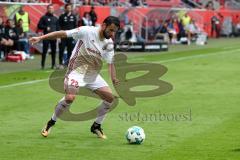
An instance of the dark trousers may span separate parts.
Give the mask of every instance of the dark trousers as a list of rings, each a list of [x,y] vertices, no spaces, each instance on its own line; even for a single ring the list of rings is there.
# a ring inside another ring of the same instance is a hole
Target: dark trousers
[[[211,36],[214,37],[214,33],[215,33],[215,37],[218,38],[219,38],[220,34],[220,26],[212,26],[211,29]]]
[[[74,47],[75,43],[74,45],[74,41],[73,38],[63,38],[65,39],[61,39],[61,43],[59,45],[59,64],[63,64],[63,56],[65,48],[67,47],[67,59],[65,63],[67,65],[72,53],[72,51]]]
[[[43,69],[45,66],[45,62],[47,53],[49,46],[50,43],[51,50],[52,66],[53,69],[55,65],[56,51],[56,40],[43,40],[43,49],[42,58],[41,65]]]
[[[13,46],[2,46],[2,48],[0,50],[2,50],[4,53],[4,57],[6,57],[9,53],[13,51],[13,50],[20,51],[20,46],[18,41],[16,40],[14,41],[12,42],[14,42]]]
[[[0,59],[4,58],[4,52],[3,47],[0,43]]]

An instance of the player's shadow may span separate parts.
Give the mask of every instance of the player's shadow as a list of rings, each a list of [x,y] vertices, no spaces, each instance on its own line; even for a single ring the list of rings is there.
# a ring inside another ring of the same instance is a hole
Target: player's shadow
[[[121,144],[124,146],[142,146],[142,144],[131,143],[125,142]]]

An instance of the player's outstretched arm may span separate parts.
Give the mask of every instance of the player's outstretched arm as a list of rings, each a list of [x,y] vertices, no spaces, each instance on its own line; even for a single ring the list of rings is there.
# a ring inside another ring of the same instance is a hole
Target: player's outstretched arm
[[[37,37],[31,37],[29,40],[29,41],[32,45],[37,43],[41,41],[42,40],[53,40],[59,38],[66,38],[67,36],[66,31],[57,31],[49,33],[48,34]]]

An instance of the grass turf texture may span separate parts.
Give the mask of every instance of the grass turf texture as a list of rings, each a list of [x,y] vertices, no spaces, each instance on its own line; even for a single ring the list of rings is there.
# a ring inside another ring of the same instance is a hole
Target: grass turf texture
[[[238,160],[240,155],[240,140],[239,136],[240,130],[239,106],[240,102],[239,94],[240,74],[239,76],[240,60],[240,50],[239,39],[224,39],[220,40],[211,40],[207,46],[172,46],[169,52],[158,54],[154,53],[134,54],[129,55],[128,62],[160,63],[168,67],[168,72],[161,79],[173,84],[174,88],[171,92],[163,96],[148,98],[138,98],[136,106],[130,107],[120,100],[119,106],[108,115],[103,126],[104,130],[108,137],[107,141],[95,138],[89,131],[92,121],[76,122],[72,122],[58,121],[51,134],[48,138],[41,137],[40,130],[52,114],[55,105],[63,95],[54,91],[49,87],[47,79],[52,70],[39,71],[39,56],[34,60],[20,64],[1,62],[0,67],[0,151],[0,160],[21,160],[56,159],[60,160],[71,159],[96,159],[100,160],[111,159],[124,159],[133,160],[137,159],[146,160],[154,159],[169,160],[180,160],[184,159],[199,160],[215,159],[222,160]],[[145,130],[146,138],[145,142],[141,145],[128,145],[124,136],[127,129],[134,125],[139,125]],[[83,112],[95,107],[100,101],[86,97],[78,97],[72,107],[72,112]],[[183,120],[160,120],[156,121],[144,118],[144,116],[160,112],[170,115],[189,115],[191,109],[191,119]],[[139,113],[141,114],[140,120],[136,119],[126,119],[125,114],[132,115]],[[103,71],[104,78],[110,82],[107,77],[107,72]],[[37,83],[27,84],[23,83],[30,81],[34,81]],[[135,74],[130,74],[131,78]]]

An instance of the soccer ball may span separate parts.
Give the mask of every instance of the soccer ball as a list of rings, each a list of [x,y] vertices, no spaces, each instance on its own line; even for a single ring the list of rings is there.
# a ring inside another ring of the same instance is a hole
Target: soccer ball
[[[145,135],[144,130],[140,127],[136,126],[132,126],[134,127],[130,127],[127,131],[126,136],[127,141],[131,144],[139,144],[143,143],[144,139],[145,139]]]

